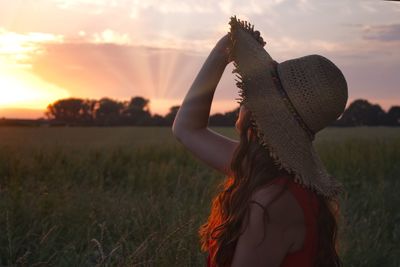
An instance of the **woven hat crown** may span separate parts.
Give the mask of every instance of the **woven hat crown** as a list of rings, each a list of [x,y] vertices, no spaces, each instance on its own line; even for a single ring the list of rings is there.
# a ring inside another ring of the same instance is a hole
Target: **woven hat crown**
[[[315,133],[324,128],[337,119],[344,111],[348,96],[347,84],[344,75],[338,67],[328,59],[320,55],[310,55],[302,57],[288,60],[278,64],[277,69],[280,81],[290,101],[305,123],[310,130]]]

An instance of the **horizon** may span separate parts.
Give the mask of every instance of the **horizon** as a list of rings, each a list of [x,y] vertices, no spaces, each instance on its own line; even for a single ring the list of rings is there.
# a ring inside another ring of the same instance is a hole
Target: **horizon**
[[[46,117],[45,114],[46,110],[26,109],[21,108],[7,109],[2,109],[0,106],[0,119],[26,119],[31,120],[38,119],[42,119]],[[151,106],[152,101],[149,98],[149,111],[152,116],[156,115],[156,114],[164,117],[169,111],[172,106],[167,109],[164,113],[153,112]],[[210,116],[219,113],[223,114],[232,111],[240,106],[237,103],[232,109],[219,111],[214,108],[215,112],[210,111]],[[400,103],[389,106],[385,108],[378,103],[374,103],[367,99],[362,99],[368,101],[372,105],[378,105],[387,113],[391,107],[396,106],[400,106]],[[358,99],[353,99],[352,101],[348,100],[346,104],[345,109],[347,109],[351,103]],[[112,99],[118,101],[127,101],[130,99],[118,99],[110,98]],[[12,114],[11,116],[7,116],[7,114]],[[69,97],[72,98],[80,98],[78,97]],[[48,104],[53,104],[52,102]],[[109,98],[111,97],[104,97]],[[28,116],[25,115],[28,114]]]
[[[59,99],[71,97],[97,99],[107,96],[117,100],[127,100],[134,96],[141,96],[150,100],[150,113],[164,116],[172,106],[181,104],[196,75],[214,45],[229,29],[229,18],[234,15],[251,23],[261,34],[267,43],[265,49],[279,62],[309,54],[320,54],[329,58],[342,70],[348,83],[349,97],[347,105],[356,99],[366,99],[372,104],[378,104],[387,112],[390,107],[400,104],[400,77],[397,72],[400,68],[400,3],[391,1],[364,1],[340,2],[301,0],[252,1],[246,4],[231,0],[225,0],[216,4],[212,0],[203,3],[175,1],[160,2],[155,0],[145,1],[43,0],[39,1],[4,1],[0,3],[0,118],[34,118],[43,117],[47,105]],[[237,105],[235,99],[238,95],[231,64],[227,66],[215,92],[210,114],[223,113],[233,110]]]

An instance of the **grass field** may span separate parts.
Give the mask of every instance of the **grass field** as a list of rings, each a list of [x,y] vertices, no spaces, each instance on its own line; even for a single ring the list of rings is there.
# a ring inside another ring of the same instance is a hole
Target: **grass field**
[[[200,253],[197,233],[198,227],[206,220],[210,207],[211,198],[216,191],[216,186],[224,177],[195,158],[174,139],[169,128],[0,128],[0,266],[205,266],[205,254]],[[400,266],[400,129],[379,127],[373,128],[360,127],[356,128],[327,128],[317,135],[315,143],[316,148],[329,171],[343,182],[346,192],[341,198],[342,214],[340,237],[341,256],[346,266]],[[213,128],[218,132],[236,138],[234,130],[230,128]]]

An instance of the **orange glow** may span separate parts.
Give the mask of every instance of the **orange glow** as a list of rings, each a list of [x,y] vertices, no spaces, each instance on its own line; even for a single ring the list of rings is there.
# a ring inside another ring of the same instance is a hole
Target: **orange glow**
[[[62,41],[62,36],[56,36],[51,34],[41,33],[36,33],[20,34],[6,31],[0,28],[0,53],[2,56],[0,59],[0,108],[45,109],[48,104],[60,98],[68,97],[69,93],[67,91],[50,84],[42,80],[33,74],[29,73],[30,65],[25,63],[27,59],[29,59],[32,52],[40,53],[39,42],[47,42]]]
[[[56,87],[43,81],[37,77],[24,71],[18,71],[14,70],[12,73],[6,72],[0,68],[0,108],[15,108],[44,109],[46,108],[48,104],[58,99],[68,97],[69,95],[67,91]]]
[[[150,98],[150,105],[149,103],[150,108],[150,112],[153,114],[158,114],[163,116],[167,114],[172,106],[179,105],[181,105],[181,100],[167,99],[162,99]]]

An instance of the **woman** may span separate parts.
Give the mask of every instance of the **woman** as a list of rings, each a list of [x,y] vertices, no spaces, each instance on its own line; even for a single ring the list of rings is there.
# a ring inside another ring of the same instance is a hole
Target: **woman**
[[[230,32],[219,41],[209,55],[188,92],[176,116],[172,129],[176,138],[201,160],[223,173],[227,178],[223,182],[221,190],[213,200],[211,213],[207,221],[199,230],[202,249],[208,252],[207,266],[266,266],[342,266],[336,249],[337,219],[337,198],[342,186],[335,178],[329,175],[314,149],[312,144],[315,134],[338,118],[344,110],[347,100],[347,84],[341,71],[329,60],[319,55],[311,55],[286,61],[278,64],[263,48],[265,43],[259,33],[248,23],[232,17]],[[239,74],[237,84],[240,90],[240,110],[236,128],[240,135],[239,141],[225,137],[207,128],[213,94],[225,68],[232,60],[236,68],[234,72]]]

